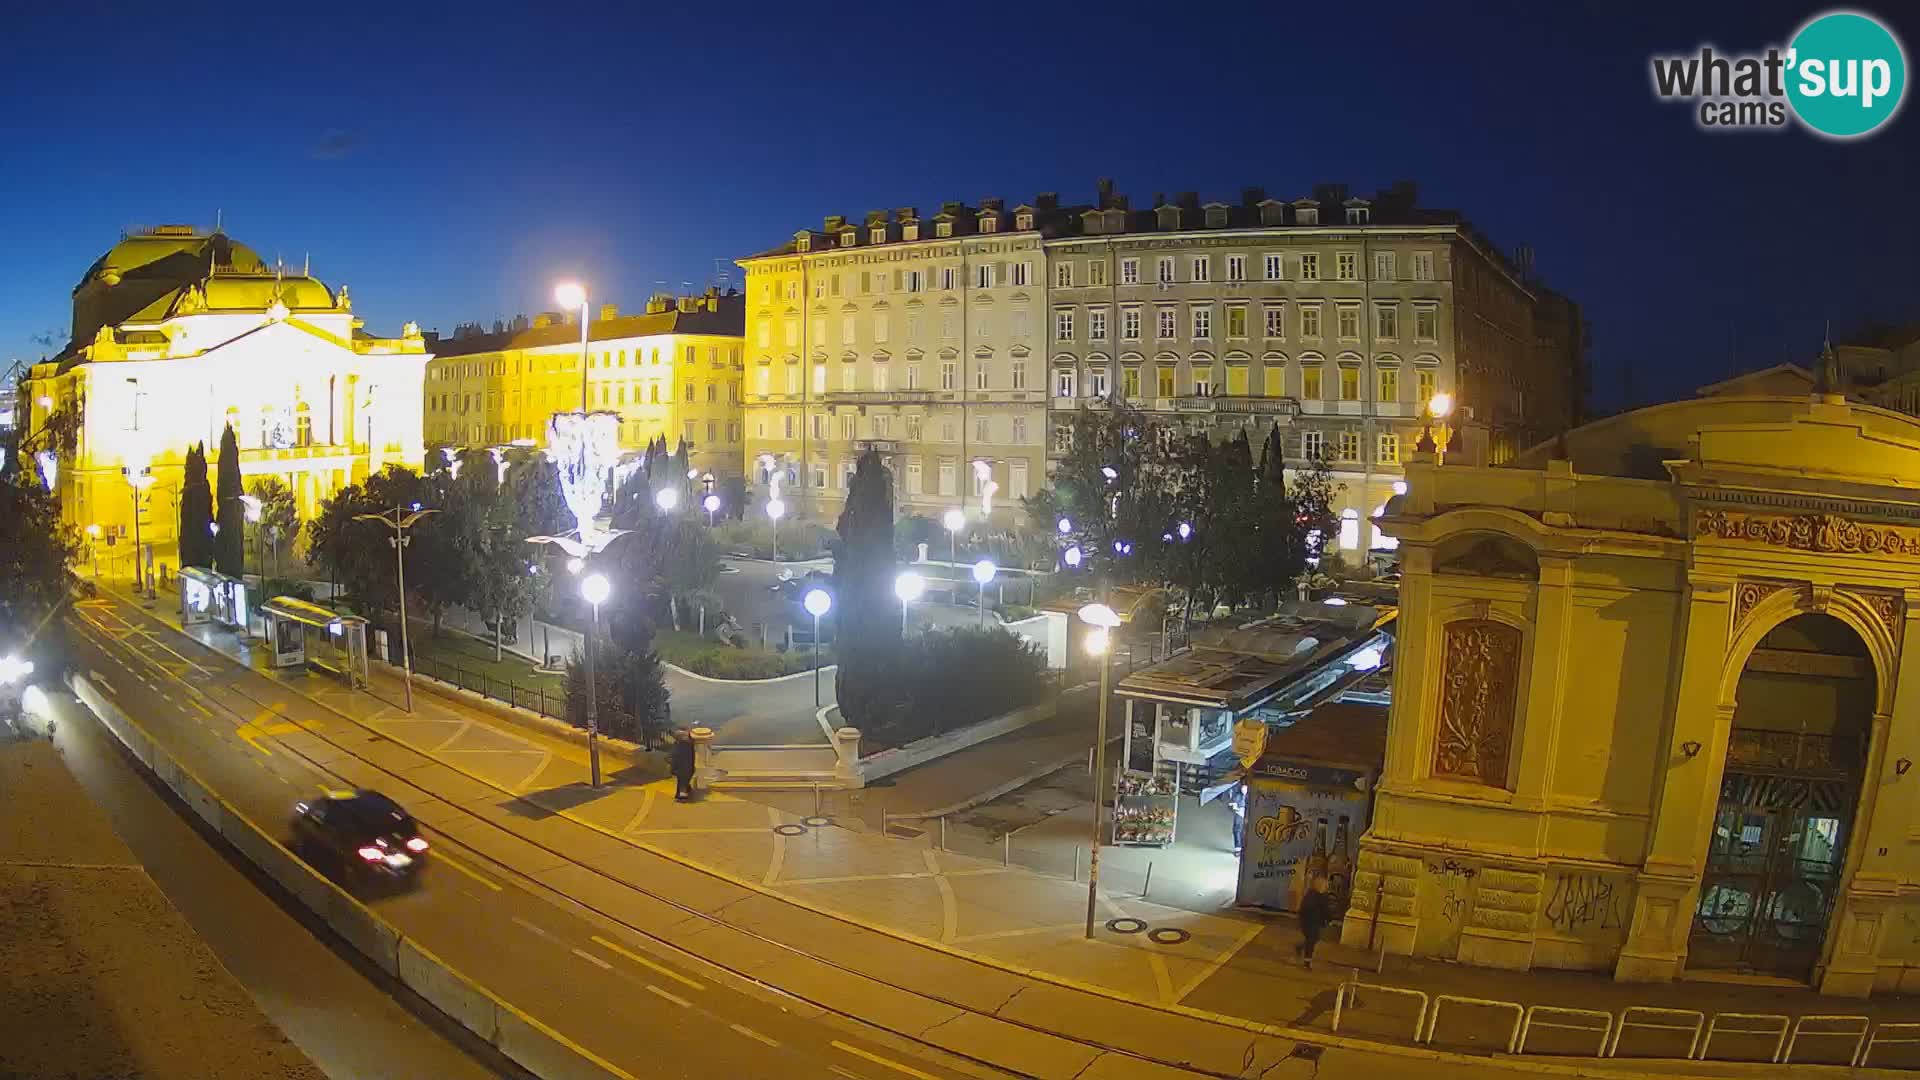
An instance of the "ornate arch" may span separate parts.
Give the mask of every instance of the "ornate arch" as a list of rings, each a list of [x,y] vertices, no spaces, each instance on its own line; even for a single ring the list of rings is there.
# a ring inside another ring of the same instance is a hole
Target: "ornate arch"
[[[1783,623],[1802,614],[1819,613],[1834,617],[1852,629],[1864,642],[1875,671],[1875,716],[1890,716],[1893,710],[1899,645],[1896,635],[1902,614],[1896,601],[1890,609],[1883,594],[1798,583],[1744,580],[1735,586],[1734,621],[1724,659],[1717,695],[1718,706],[1730,713],[1735,706],[1738,683],[1752,653],[1766,635]]]

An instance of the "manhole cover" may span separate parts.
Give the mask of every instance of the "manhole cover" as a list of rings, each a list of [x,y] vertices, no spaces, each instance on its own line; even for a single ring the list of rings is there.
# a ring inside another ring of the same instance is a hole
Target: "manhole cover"
[[[783,823],[773,827],[773,831],[777,834],[785,836],[804,836],[807,830],[803,826],[787,823]]]
[[[813,816],[804,817],[801,822],[804,825],[811,828],[819,828],[828,826],[833,824],[834,819],[830,817],[817,815]]]
[[[1108,920],[1105,925],[1107,929],[1113,932],[1123,934],[1136,934],[1147,929],[1147,924],[1140,919],[1128,917],[1119,917]]]
[[[1191,934],[1183,929],[1167,927],[1153,929],[1148,935],[1148,939],[1158,944],[1169,945],[1176,945],[1190,940]]]

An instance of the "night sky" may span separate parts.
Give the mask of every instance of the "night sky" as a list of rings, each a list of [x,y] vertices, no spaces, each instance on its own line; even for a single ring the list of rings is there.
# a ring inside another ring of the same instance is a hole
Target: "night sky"
[[[1800,131],[1710,135],[1650,91],[1648,54],[1783,43],[1819,4],[1620,5],[1132,5],[782,5],[776,16],[747,5],[645,6],[646,17],[581,5],[446,6],[437,17],[400,2],[360,10],[349,4],[240,5],[226,18],[180,6],[48,6],[7,16],[0,56],[0,203],[8,237],[0,265],[0,361],[54,352],[66,338],[71,286],[126,226],[223,219],[235,238],[350,289],[371,331],[393,334],[407,318],[438,329],[547,307],[552,281],[573,275],[630,311],[655,288],[741,280],[732,259],[773,246],[827,214],[1001,196],[1011,205],[1047,189],[1084,203],[1107,175],[1141,207],[1157,192],[1195,191],[1230,202],[1249,184],[1290,199],[1327,180],[1368,193],[1401,177],[1419,181],[1425,204],[1462,210],[1503,250],[1529,243],[1545,280],[1584,303],[1592,325],[1597,403],[1616,405],[1630,364],[1643,399],[1685,394],[1741,366],[1810,356],[1829,318],[1838,337],[1865,320],[1920,320],[1920,116],[1912,105],[1870,140],[1841,144]],[[1864,9],[1892,22],[1914,60],[1920,31],[1913,9],[1881,1]]]

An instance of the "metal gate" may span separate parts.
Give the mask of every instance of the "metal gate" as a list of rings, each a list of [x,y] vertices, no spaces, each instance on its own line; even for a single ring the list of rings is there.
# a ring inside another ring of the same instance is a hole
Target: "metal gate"
[[[1857,790],[1849,779],[1730,770],[1724,776],[1689,945],[1688,966],[1769,974],[1798,979],[1812,978],[1839,886]]]

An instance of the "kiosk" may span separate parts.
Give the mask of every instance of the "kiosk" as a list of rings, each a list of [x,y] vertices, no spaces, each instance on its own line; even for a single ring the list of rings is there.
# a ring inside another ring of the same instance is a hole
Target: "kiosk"
[[[337,613],[313,603],[290,597],[276,597],[259,606],[272,666],[318,668],[338,675],[355,689],[368,686],[367,623],[364,618]]]

